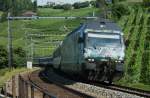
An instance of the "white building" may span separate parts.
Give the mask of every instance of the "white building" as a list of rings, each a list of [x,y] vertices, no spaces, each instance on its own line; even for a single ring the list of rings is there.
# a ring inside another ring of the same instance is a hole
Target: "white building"
[[[67,4],[65,3],[70,4],[74,4],[76,2],[80,2],[91,1],[93,0],[37,0],[38,7],[39,6],[47,5],[49,3],[62,4]]]

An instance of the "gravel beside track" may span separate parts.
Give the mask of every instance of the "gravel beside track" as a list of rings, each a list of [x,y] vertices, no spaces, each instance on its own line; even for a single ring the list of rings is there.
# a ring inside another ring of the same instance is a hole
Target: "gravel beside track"
[[[67,87],[73,89],[74,89],[81,92],[94,97],[97,98],[144,98],[146,97],[137,96],[139,95],[131,94],[126,92],[120,91],[114,89],[108,88],[110,87],[109,86],[103,87],[105,86],[97,86],[89,84],[79,82],[75,82],[75,81],[64,78],[57,74],[51,71],[47,71],[49,72],[44,72],[45,77],[47,77],[47,78],[55,81],[56,82],[63,84]],[[109,87],[107,88],[105,87]],[[149,98],[148,96],[147,98]]]

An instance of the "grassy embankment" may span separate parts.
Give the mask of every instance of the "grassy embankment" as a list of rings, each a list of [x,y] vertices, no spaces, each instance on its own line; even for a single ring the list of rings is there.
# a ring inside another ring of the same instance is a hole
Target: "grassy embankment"
[[[25,72],[32,71],[25,68],[18,68],[10,70],[11,69],[6,68],[4,69],[0,69],[0,87],[4,85],[4,83],[12,78],[12,76],[18,74],[22,72]]]

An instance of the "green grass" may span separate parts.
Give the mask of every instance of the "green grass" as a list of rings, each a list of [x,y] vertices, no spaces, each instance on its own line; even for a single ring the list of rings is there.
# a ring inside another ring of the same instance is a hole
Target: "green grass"
[[[11,77],[22,72],[25,72],[32,71],[25,68],[19,68],[11,70],[11,71],[7,68],[4,69],[0,69],[0,86],[3,86],[5,82],[11,79]]]
[[[114,83],[116,84],[128,87],[135,88],[147,91],[150,91],[150,85],[149,85],[142,83],[130,83],[120,82],[116,82],[118,83]]]
[[[3,13],[2,10],[1,12],[0,10],[0,17]]]
[[[60,16],[88,16],[86,15],[90,16],[93,14],[90,12],[94,12],[92,11],[97,12],[98,12],[98,9],[94,8],[89,8],[75,9],[70,10],[66,11],[65,11],[62,9],[58,9],[44,8],[39,8],[38,11],[38,15],[41,16],[57,16],[55,15]]]

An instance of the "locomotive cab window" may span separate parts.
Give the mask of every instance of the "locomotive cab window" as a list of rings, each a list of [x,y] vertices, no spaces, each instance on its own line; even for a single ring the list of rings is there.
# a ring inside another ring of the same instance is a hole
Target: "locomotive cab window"
[[[100,46],[105,47],[110,47],[108,46],[113,47],[117,47],[121,45],[121,38],[119,34],[108,34],[104,33],[100,34],[88,33],[87,44],[88,42],[88,47],[96,47]]]

